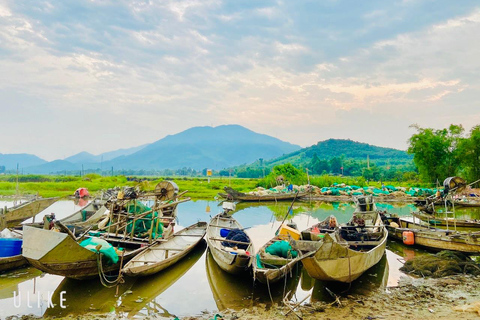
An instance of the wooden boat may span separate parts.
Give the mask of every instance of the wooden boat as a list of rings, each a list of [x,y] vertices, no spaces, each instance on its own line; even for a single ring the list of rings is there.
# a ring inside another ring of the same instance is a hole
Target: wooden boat
[[[236,274],[245,272],[250,268],[253,261],[253,244],[243,231],[243,227],[230,215],[228,215],[228,209],[225,209],[225,212],[219,214],[212,218],[207,227],[206,236],[207,243],[215,261],[220,267],[220,268],[229,273]],[[229,240],[228,236],[222,236],[223,233],[229,233],[233,230],[241,230],[241,235],[242,241],[235,240],[236,236]]]
[[[473,199],[458,199],[454,200],[454,202],[455,206],[470,207],[480,207],[480,199],[477,197]]]
[[[394,216],[386,216],[384,219],[388,232],[389,238],[406,243],[404,242],[404,232],[409,232],[413,233],[414,245],[423,247],[434,251],[449,250],[462,252],[466,254],[476,255],[480,255],[480,232],[456,232],[449,230],[434,228],[410,221]]]
[[[0,257],[0,272],[2,272],[19,268],[28,265],[28,261],[20,254],[21,255],[17,255],[9,257]]]
[[[474,220],[462,220],[454,218],[448,218],[436,216],[420,212],[413,212],[412,214],[414,217],[426,222],[433,226],[438,227],[448,227],[452,228],[473,229],[480,229],[480,221]]]
[[[279,235],[271,239],[263,246],[260,249],[256,255],[253,264],[254,278],[264,284],[271,284],[279,281],[291,273],[296,264],[300,259],[300,257],[287,257],[287,258],[267,253],[266,250],[269,246],[277,242],[286,240],[284,236]]]
[[[198,222],[174,234],[165,241],[152,245],[129,261],[122,270],[126,275],[133,276],[148,276],[159,272],[174,264],[188,254],[203,238],[206,232],[207,222]]]
[[[31,265],[42,271],[74,279],[85,279],[99,277],[99,264],[102,265],[106,273],[119,270],[122,258],[115,264],[109,265],[105,258],[100,260],[98,254],[82,247],[80,244],[67,233],[56,232],[28,226],[24,226],[23,231],[23,255]],[[121,245],[125,250],[123,258],[123,263],[127,262],[146,248],[145,246],[148,242],[135,241],[111,242],[111,244]]]
[[[310,192],[299,192],[279,193],[263,195],[253,195],[240,192],[233,189],[229,187],[225,187],[224,189],[226,193],[219,193],[219,197],[220,196],[230,201],[243,201],[248,202],[271,201],[278,201],[298,199],[307,196]]]
[[[164,217],[162,209],[173,207],[175,213],[177,204],[190,199],[179,200],[175,191],[171,193],[173,198],[169,198],[168,194],[159,193],[152,208],[144,206],[137,198],[112,197],[105,207],[110,209],[107,218],[101,221],[96,236],[106,241],[115,248],[123,248],[120,259],[115,263],[108,263],[106,257],[82,247],[73,233],[61,223],[56,224],[63,232],[56,232],[27,226],[23,227],[23,256],[35,267],[43,271],[75,279],[84,279],[99,276],[103,282],[107,273],[119,271],[121,267],[135,256],[157,241],[162,241],[173,233],[175,222],[175,216]],[[86,235],[87,238],[95,238],[90,235]]]
[[[105,206],[106,200],[95,199],[80,209],[70,215],[59,220],[63,224],[67,226],[78,227],[83,227],[92,226],[108,214],[108,210]],[[25,225],[41,228],[44,227],[44,222],[35,222],[33,223],[26,223],[22,225]]]
[[[358,278],[367,270],[379,262],[385,252],[388,233],[382,223],[381,216],[375,208],[372,197],[360,197],[356,199],[357,208],[348,224],[339,226],[334,233],[325,233],[323,238],[319,241],[292,241],[292,246],[303,254],[302,262],[304,267],[312,278],[325,281],[336,281],[350,283]]]
[[[48,207],[61,198],[56,197],[54,198],[40,198],[29,201],[10,208],[0,209],[5,215],[6,223],[6,227],[13,227],[30,218],[34,216]],[[0,230],[2,227],[0,224]]]

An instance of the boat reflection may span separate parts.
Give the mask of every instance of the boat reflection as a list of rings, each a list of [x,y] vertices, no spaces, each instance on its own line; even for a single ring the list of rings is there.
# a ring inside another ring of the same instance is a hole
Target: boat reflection
[[[28,267],[23,269],[12,271],[6,273],[0,274],[0,300],[12,298],[14,297],[14,291],[18,294],[19,290],[19,284],[34,278],[42,275],[41,271],[32,267]]]
[[[128,317],[154,315],[152,314],[168,317],[173,316],[155,300],[158,297],[184,275],[200,258],[204,253],[207,247],[206,241],[202,239],[194,249],[185,257],[170,267],[157,274],[147,277],[138,278],[136,282],[131,287],[127,294],[123,294],[120,298],[121,301],[119,309],[124,313],[128,313]]]
[[[272,299],[274,303],[280,303],[285,296],[288,301],[292,298],[296,291],[300,279],[301,271],[301,264],[297,264],[289,276],[285,277],[285,282],[283,280],[269,286],[258,283],[254,283],[252,276],[250,274],[242,275],[232,275],[222,270],[215,262],[209,250],[207,250],[206,259],[206,269],[208,281],[216,304],[219,311],[227,309],[239,310],[243,308],[248,308],[258,303],[271,304]]]

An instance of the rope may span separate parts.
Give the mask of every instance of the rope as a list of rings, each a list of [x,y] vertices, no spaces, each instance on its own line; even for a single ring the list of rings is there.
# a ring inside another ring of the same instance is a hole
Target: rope
[[[104,271],[102,261],[102,257],[103,255],[99,252],[97,252],[97,264],[99,277],[102,285],[108,288],[112,288],[116,286],[121,283],[124,283],[123,278],[122,272],[123,256],[123,252],[121,258],[120,269],[118,277],[114,280],[112,281],[108,280],[107,276]]]

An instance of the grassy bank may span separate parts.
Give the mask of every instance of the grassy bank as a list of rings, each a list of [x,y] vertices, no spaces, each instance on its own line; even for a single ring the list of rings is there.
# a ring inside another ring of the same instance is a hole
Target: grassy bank
[[[153,190],[158,182],[166,179],[174,181],[179,187],[181,191],[188,190],[188,196],[194,199],[211,199],[216,196],[218,192],[222,192],[224,186],[229,186],[240,191],[246,192],[252,190],[260,184],[260,179],[223,178],[219,177],[211,178],[209,184],[206,178],[172,177],[155,177],[139,178],[134,181],[130,181],[124,176],[111,176],[105,177],[95,174],[89,174],[82,177],[76,176],[61,176],[25,175],[19,176],[18,190],[20,194],[37,194],[44,197],[63,196],[72,195],[77,188],[82,187],[86,188],[94,195],[102,190],[119,186],[138,186],[143,190]],[[325,175],[323,176],[314,176],[310,177],[310,183],[319,187],[325,187],[330,186],[334,183],[344,183],[348,185],[353,185],[366,186],[367,184],[363,178],[332,176]],[[0,176],[0,195],[15,195],[17,186],[16,181],[17,177],[13,175]],[[395,182],[384,181],[384,185],[389,185],[409,187],[422,187],[416,182],[409,183],[405,182],[401,183]],[[369,182],[368,185],[380,187],[381,182]]]
[[[104,177],[94,174],[88,174],[83,177],[75,176],[51,176],[29,175],[19,176],[18,190],[20,194],[37,194],[43,197],[65,196],[72,195],[78,187],[84,187],[88,189],[90,193],[94,195],[102,190],[119,186],[138,186],[143,190],[153,190],[157,183],[166,179],[174,181],[179,187],[181,191],[188,190],[187,195],[195,199],[209,199],[215,197],[218,192],[222,192],[224,186],[230,186],[241,191],[248,191],[256,187],[258,182],[258,179],[216,178],[211,178],[209,184],[207,178],[159,177],[150,177],[146,180],[140,182],[141,178],[136,181],[128,181],[125,176],[114,176]],[[10,196],[16,194],[17,183],[16,182],[16,176],[10,175],[0,176],[0,195]]]

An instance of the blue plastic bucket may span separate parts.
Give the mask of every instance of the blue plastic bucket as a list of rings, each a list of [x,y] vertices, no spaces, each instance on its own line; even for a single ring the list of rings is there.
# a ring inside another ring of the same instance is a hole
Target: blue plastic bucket
[[[227,237],[228,233],[229,235],[230,230],[228,229],[222,229],[224,228],[220,229],[220,236],[224,238]]]
[[[9,238],[0,238],[0,257],[9,257],[21,254],[22,240],[23,239]]]

